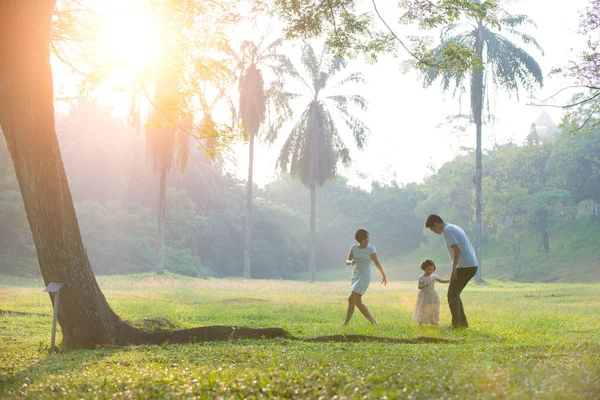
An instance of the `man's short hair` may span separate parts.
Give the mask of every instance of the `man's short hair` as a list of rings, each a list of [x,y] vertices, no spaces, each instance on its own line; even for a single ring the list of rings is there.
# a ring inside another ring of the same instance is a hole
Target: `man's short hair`
[[[355,236],[356,241],[360,243],[361,242],[369,235],[369,232],[365,229],[361,228],[356,231]]]
[[[431,228],[432,227],[437,223],[439,223],[443,224],[444,222],[442,218],[438,215],[434,214],[430,214],[427,218],[425,223],[425,227],[427,228]]]
[[[423,270],[425,270],[428,266],[433,265],[434,267],[434,271],[436,270],[436,266],[434,262],[432,260],[428,259],[425,259],[421,264],[420,268]]]

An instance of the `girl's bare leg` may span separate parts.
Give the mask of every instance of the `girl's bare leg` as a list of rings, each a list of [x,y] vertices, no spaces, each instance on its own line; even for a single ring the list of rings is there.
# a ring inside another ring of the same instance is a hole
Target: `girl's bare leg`
[[[357,293],[353,292],[352,292],[348,298],[348,304],[347,315],[345,320],[344,325],[348,325],[348,324],[351,319],[353,315],[355,306],[356,298]]]
[[[362,296],[358,294],[358,301],[356,302],[356,306],[365,318],[366,318],[373,324],[378,324],[378,323],[373,317],[367,307],[362,301]]]

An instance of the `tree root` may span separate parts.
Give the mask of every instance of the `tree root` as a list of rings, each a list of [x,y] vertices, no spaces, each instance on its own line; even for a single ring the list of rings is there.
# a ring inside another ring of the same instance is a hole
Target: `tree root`
[[[126,334],[120,336],[119,344],[131,344],[138,345],[142,344],[181,343],[216,341],[235,339],[261,339],[284,338],[306,342],[372,342],[413,344],[436,343],[456,343],[456,340],[421,336],[413,339],[371,336],[365,335],[334,335],[305,338],[294,337],[282,328],[252,328],[233,326],[208,326],[181,330],[148,332],[134,327]]]
[[[284,328],[251,328],[236,326],[208,326],[177,330],[148,330],[136,327],[121,319],[119,332],[113,343],[100,344],[88,347],[107,348],[118,348],[131,345],[160,344],[167,343],[188,343],[214,341],[222,341],[236,339],[261,339],[284,338],[306,342],[370,342],[416,344],[437,343],[457,343],[457,340],[422,336],[412,339],[350,334],[331,335],[308,338],[293,337]],[[47,314],[13,311],[0,309],[0,315],[22,315],[51,317]],[[171,326],[170,321],[160,318],[158,319],[147,319],[151,322],[159,322],[165,325]]]
[[[282,328],[252,328],[233,326],[213,326],[199,327],[187,329],[166,331],[148,331],[136,328],[128,324],[124,323],[115,344],[133,345],[171,343],[184,343],[214,341],[221,341],[235,339],[253,339],[266,338],[289,337],[289,334]]]

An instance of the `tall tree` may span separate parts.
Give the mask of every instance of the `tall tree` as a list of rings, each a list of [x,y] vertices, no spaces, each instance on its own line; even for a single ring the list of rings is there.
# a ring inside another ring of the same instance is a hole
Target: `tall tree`
[[[186,134],[180,132],[177,137],[184,140],[176,140],[177,124],[172,121],[176,118],[178,87],[178,82],[171,77],[165,72],[159,78],[156,88],[152,121],[147,127],[147,152],[153,163],[154,172],[158,175],[160,180],[159,189],[159,197],[157,213],[157,258],[156,273],[160,275],[164,272],[165,248],[165,231],[166,195],[167,177],[173,163],[174,152],[183,157],[180,164],[182,174],[187,162],[187,156],[189,152],[189,142],[186,137],[180,138],[178,137]]]
[[[331,56],[325,47],[318,57],[310,45],[304,45],[301,62],[308,76],[308,80],[297,74],[296,79],[306,90],[305,94],[286,92],[281,97],[287,100],[301,98],[309,101],[301,115],[287,136],[278,159],[278,167],[296,177],[309,189],[311,206],[309,276],[310,281],[316,281],[316,192],[317,186],[321,186],[329,179],[335,176],[339,164],[347,166],[351,163],[350,152],[331,113],[334,109],[350,131],[354,142],[359,150],[363,149],[369,129],[352,111],[351,106],[366,110],[367,106],[366,99],[360,95],[343,93],[344,86],[350,83],[365,83],[362,74],[355,72],[338,81],[333,85],[335,76],[347,67],[347,63],[343,58]],[[288,115],[283,115],[269,129],[267,139],[272,142],[276,139],[283,121]],[[327,89],[337,89],[329,94]]]
[[[262,48],[264,38],[256,43],[250,40],[243,41],[238,52],[234,52],[231,48],[227,48],[227,52],[234,59],[239,76],[239,112],[243,126],[249,142],[249,154],[246,209],[246,224],[244,254],[244,265],[243,274],[245,278],[251,278],[252,234],[253,184],[254,145],[265,119],[268,96],[273,94],[273,91],[282,86],[285,74],[294,74],[294,69],[288,57],[277,51],[283,42],[281,38]],[[265,88],[265,80],[261,69],[269,69],[274,79],[269,88]]]
[[[66,284],[61,291],[61,301],[58,316],[65,344],[80,347],[91,347],[101,344],[115,344],[175,342],[242,337],[279,336],[286,334],[280,329],[237,329],[233,327],[208,327],[166,332],[149,332],[137,329],[120,319],[109,306],[95,279],[84,247],[55,132],[52,71],[50,65],[50,28],[55,1],[51,0],[1,0],[0,6],[0,123],[12,159],[36,249],[41,272],[45,283],[62,282]]]
[[[554,99],[558,94],[566,90],[576,90],[587,89],[587,93],[582,96],[575,96],[567,104],[562,106],[566,112],[561,125],[568,131],[572,133],[580,130],[591,131],[600,124],[598,113],[600,109],[600,17],[600,0],[589,0],[586,8],[580,12],[579,34],[585,37],[587,47],[578,53],[577,59],[565,61],[565,65],[552,70],[550,75],[561,74],[573,80],[575,85],[563,88],[543,103],[547,103]],[[585,112],[584,118],[579,114]]]
[[[457,89],[462,89],[468,81],[470,94],[470,106],[476,128],[475,195],[475,244],[477,257],[480,264],[475,281],[481,282],[482,246],[482,138],[483,113],[486,85],[489,79],[496,85],[510,92],[519,93],[519,86],[531,87],[532,83],[543,85],[543,75],[540,67],[532,56],[508,38],[495,31],[493,26],[486,22],[484,16],[487,8],[485,0],[474,0],[473,4],[480,6],[473,12],[466,13],[469,18],[468,24],[455,23],[448,25],[442,30],[441,43],[434,51],[441,60],[449,48],[459,46],[473,50],[482,63],[483,68],[475,66],[469,71],[462,72],[451,69],[441,69],[436,66],[425,68],[425,86],[430,86],[439,76],[444,90],[449,89],[453,81]],[[506,15],[498,20],[498,26],[504,32],[543,53],[542,49],[533,37],[516,29],[520,26],[526,24],[534,25],[532,20],[524,15]],[[458,29],[466,26],[467,30],[461,33],[455,34]]]
[[[98,343],[109,343],[123,324],[110,308],[98,286],[90,266],[82,241],[54,127],[53,88],[49,48],[49,36],[54,0],[1,1],[0,4],[0,113],[0,122],[12,158],[37,252],[41,272],[46,284],[55,281],[68,284],[61,292],[61,311],[58,315],[65,343],[82,346]]]

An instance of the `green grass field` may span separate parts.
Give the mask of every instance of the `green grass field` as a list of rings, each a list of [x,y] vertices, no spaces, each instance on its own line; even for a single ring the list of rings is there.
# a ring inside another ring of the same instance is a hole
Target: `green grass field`
[[[124,318],[137,324],[150,317],[164,317],[181,328],[205,325],[241,325],[253,327],[282,327],[298,338],[345,333],[405,338],[428,336],[453,339],[457,342],[446,344],[347,343],[343,342],[311,343],[289,339],[232,341],[178,345],[142,346],[88,350],[63,349],[60,354],[49,354],[51,304],[40,282],[0,277],[0,309],[36,314],[0,314],[0,398],[132,399],[145,398],[299,398],[477,399],[494,398],[531,399],[600,399],[600,285],[566,284],[519,284],[494,281],[485,286],[469,285],[462,296],[472,328],[462,331],[443,329],[449,322],[449,313],[444,300],[446,285],[437,284],[442,300],[442,327],[419,327],[411,323],[416,294],[416,282],[393,282],[385,288],[373,282],[364,300],[381,324],[373,327],[357,312],[349,327],[341,327],[345,313],[348,282],[309,283],[288,281],[202,280],[168,276],[161,279],[145,275],[129,277],[100,277],[100,284],[112,307]]]

